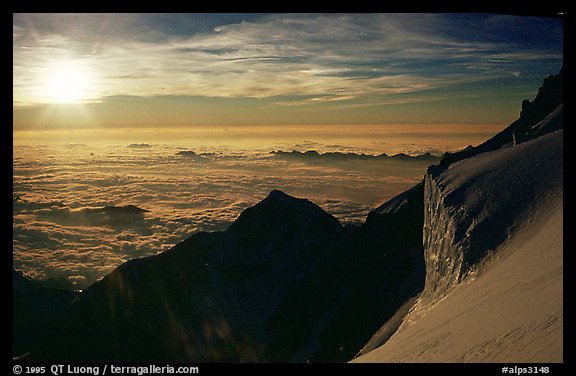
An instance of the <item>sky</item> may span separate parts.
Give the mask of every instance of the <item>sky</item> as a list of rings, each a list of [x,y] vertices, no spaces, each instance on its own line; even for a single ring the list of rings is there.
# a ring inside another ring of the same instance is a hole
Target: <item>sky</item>
[[[13,130],[105,127],[154,127],[223,125],[374,124],[507,124],[518,118],[522,99],[533,99],[544,77],[558,72],[563,62],[563,22],[560,18],[488,14],[172,14],[13,14]]]

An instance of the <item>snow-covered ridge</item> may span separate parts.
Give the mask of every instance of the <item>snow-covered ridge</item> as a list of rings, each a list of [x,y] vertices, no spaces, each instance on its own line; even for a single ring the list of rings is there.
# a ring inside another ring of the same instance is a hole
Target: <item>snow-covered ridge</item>
[[[473,270],[475,265],[514,234],[520,221],[531,216],[552,193],[562,189],[563,167],[563,131],[560,130],[516,146],[484,154],[452,164],[444,172],[436,166],[430,167],[425,177],[423,238],[427,270],[426,283],[421,302],[431,303],[440,299]]]
[[[423,240],[426,269],[425,287],[398,330],[386,343],[353,361],[363,362],[563,362],[563,288],[562,284],[563,272],[563,130],[559,129],[523,143],[483,153],[450,164],[430,167],[424,179],[424,213]],[[557,123],[563,111],[556,111],[545,121]],[[541,129],[552,129],[542,122]]]
[[[520,118],[494,136],[475,148],[470,147],[454,154],[446,153],[439,165],[430,166],[424,178],[424,215],[423,238],[426,267],[426,284],[419,303],[421,307],[438,301],[448,293],[488,255],[504,242],[514,235],[519,222],[528,217],[546,200],[551,191],[562,190],[563,168],[563,146],[562,142],[563,116],[563,68],[560,73],[547,77],[534,100],[523,102]]]

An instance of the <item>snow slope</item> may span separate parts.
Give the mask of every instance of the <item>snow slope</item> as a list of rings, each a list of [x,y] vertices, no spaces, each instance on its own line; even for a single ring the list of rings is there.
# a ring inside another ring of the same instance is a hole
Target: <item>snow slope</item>
[[[563,362],[563,134],[561,130],[515,146],[481,154],[447,166],[430,168],[425,180],[425,210],[424,241],[427,276],[424,290],[397,332],[382,346],[353,360],[359,362]]]

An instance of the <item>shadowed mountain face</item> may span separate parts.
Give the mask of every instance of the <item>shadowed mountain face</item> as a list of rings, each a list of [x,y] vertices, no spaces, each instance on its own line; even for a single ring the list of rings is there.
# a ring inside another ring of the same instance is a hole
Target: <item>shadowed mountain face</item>
[[[403,194],[404,200],[400,203],[394,203],[394,210],[384,211],[375,210],[369,214],[365,223],[360,227],[349,232],[347,242],[335,259],[332,267],[315,276],[318,286],[322,286],[321,281],[325,282],[324,291],[330,291],[330,287],[336,286],[339,297],[335,299],[338,308],[320,335],[318,350],[311,359],[315,361],[346,361],[355,356],[368,340],[406,301],[420,293],[424,287],[425,275],[422,241],[423,210],[423,185],[419,184]],[[309,287],[305,289],[319,296],[323,296],[322,287],[315,290]]]
[[[417,294],[423,287],[423,264],[421,244],[421,189],[394,213],[372,214],[366,224],[358,228],[344,228],[336,219],[308,200],[295,198],[275,190],[259,204],[245,210],[227,231],[196,234],[169,250],[156,256],[127,262],[82,293],[71,306],[57,335],[38,342],[31,350],[33,359],[79,361],[279,361],[343,361],[351,359],[377,328],[383,324],[406,299]]]
[[[77,292],[43,287],[41,284],[28,278],[21,273],[13,270],[13,298],[12,302],[13,316],[13,356],[24,356],[39,344],[43,345],[46,338],[50,337],[58,328],[61,323],[61,317],[66,311],[69,305],[78,294]]]

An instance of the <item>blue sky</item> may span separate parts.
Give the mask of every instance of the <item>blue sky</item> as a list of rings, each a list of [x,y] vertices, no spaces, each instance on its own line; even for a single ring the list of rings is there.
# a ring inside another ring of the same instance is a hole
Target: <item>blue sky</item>
[[[39,116],[53,106],[83,105],[93,123],[148,124],[156,117],[170,124],[223,123],[237,124],[326,123],[434,123],[507,122],[517,116],[522,98],[532,99],[545,76],[558,72],[563,63],[563,20],[555,18],[493,14],[15,14],[13,18],[13,83],[15,126],[41,121],[63,122],[63,111],[57,116]]]

